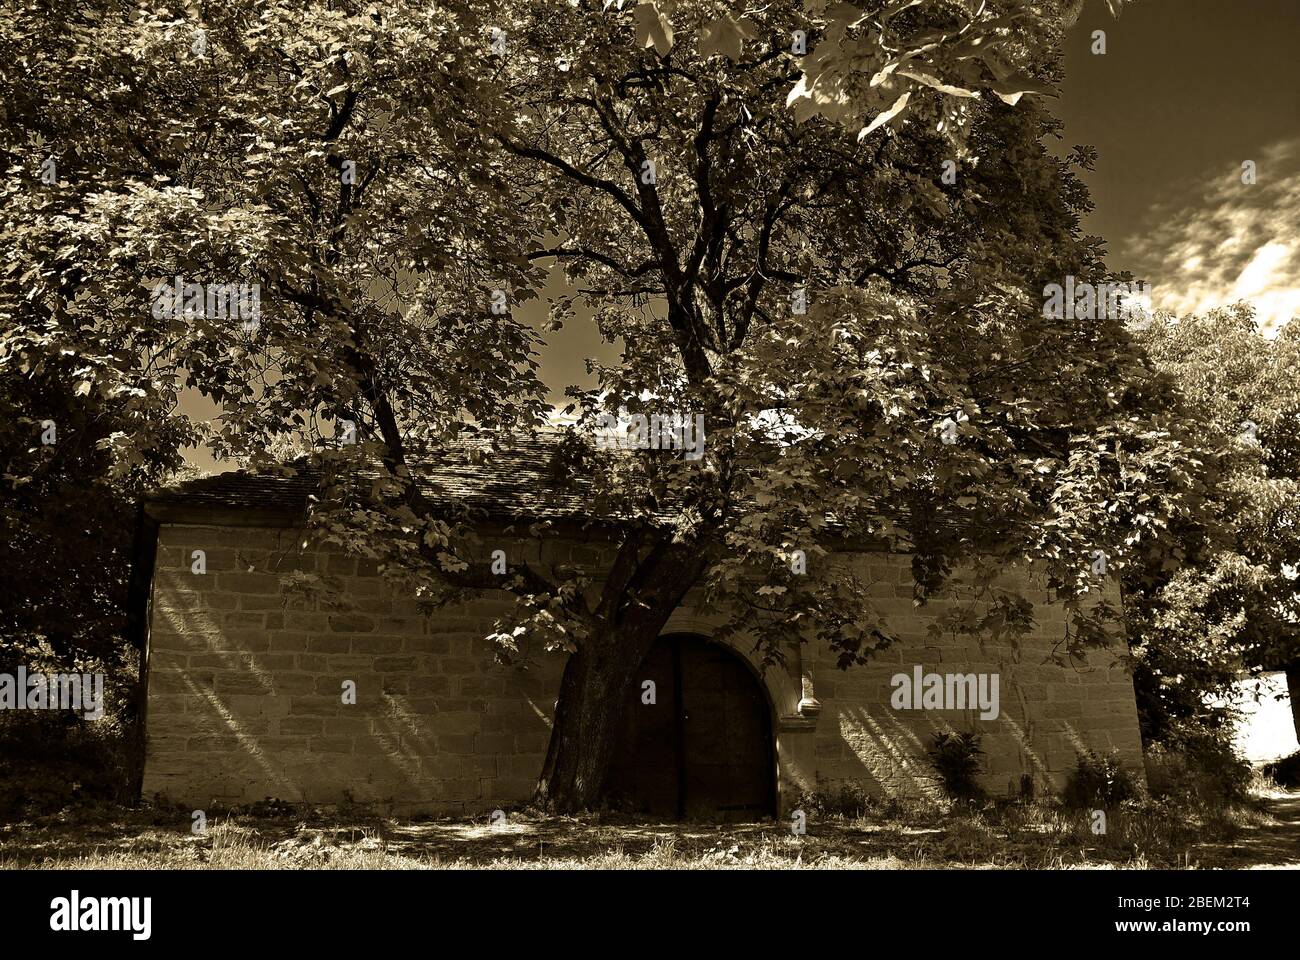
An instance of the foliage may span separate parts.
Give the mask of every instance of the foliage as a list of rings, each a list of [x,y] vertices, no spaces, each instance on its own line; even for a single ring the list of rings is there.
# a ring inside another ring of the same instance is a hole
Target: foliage
[[[1263,773],[1274,780],[1278,785],[1288,787],[1300,787],[1300,750],[1286,757],[1266,764],[1263,768]]]
[[[1146,750],[1145,763],[1149,793],[1156,798],[1168,798],[1180,803],[1207,810],[1223,810],[1227,805],[1244,803],[1248,798],[1253,775],[1251,765],[1237,754],[1227,737],[1202,735],[1195,739],[1184,738],[1171,747],[1162,742],[1151,743]]]
[[[0,822],[14,821],[76,807],[114,806],[131,800],[132,775],[138,768],[137,741],[133,736],[135,713],[135,677],[139,664],[132,651],[112,651],[108,660],[94,658],[68,659],[47,645],[26,652],[20,661],[32,672],[67,672],[104,673],[104,717],[92,720],[78,714],[60,711],[18,710],[0,712]],[[13,666],[5,666],[5,672],[13,672]]]
[[[87,656],[101,657],[116,667],[122,656],[125,602],[136,513],[133,497],[177,464],[176,446],[185,427],[176,424],[177,435],[169,452],[123,464],[107,450],[113,439],[134,429],[141,417],[130,396],[94,397],[84,388],[82,361],[74,355],[58,353],[27,367],[2,351],[22,336],[20,331],[7,328],[0,352],[0,488],[0,579],[6,586],[0,593],[0,666],[10,670],[32,651],[48,646],[62,664]]]
[[[982,767],[983,750],[980,745],[981,735],[970,732],[956,733],[936,733],[926,753],[938,775],[940,783],[945,793],[953,799],[969,802],[983,799],[984,791],[977,779]]]
[[[0,76],[15,95],[0,117],[6,248],[17,267],[0,279],[3,369],[23,378],[57,374],[61,391],[122,407],[129,424],[96,440],[114,476],[174,458],[191,441],[258,468],[305,442],[323,479],[312,517],[316,537],[373,560],[422,599],[503,586],[520,602],[493,637],[506,658],[530,640],[571,658],[546,778],[598,787],[615,729],[583,730],[575,700],[613,697],[691,585],[771,661],[812,638],[830,645],[848,667],[890,643],[893,631],[860,583],[827,553],[828,542],[871,538],[912,553],[918,603],[965,566],[990,610],[963,623],[1025,629],[1033,620],[1025,601],[990,586],[999,569],[1028,560],[1070,613],[1065,652],[1110,641],[1114,608],[1085,605],[1092,551],[1104,550],[1118,569],[1197,494],[1186,447],[1158,417],[1146,369],[1119,320],[1048,319],[1038,298],[1045,282],[1106,278],[1099,245],[1078,229],[1091,201],[1076,172],[1092,161],[1085,149],[1058,160],[1042,142],[1061,127],[1029,93],[1048,93],[1061,6],[928,0],[854,8],[780,0],[742,17],[715,0],[628,4],[535,0],[493,4],[234,2],[176,13],[107,0],[19,8],[0,29]],[[534,428],[546,414],[536,355],[541,336],[513,312],[545,285],[553,266],[575,289],[552,300],[550,328],[582,316],[622,352],[618,365],[590,364],[598,387],[573,391],[575,468],[615,527],[620,553],[599,589],[586,571],[514,563],[503,581],[477,562],[468,518],[432,504],[412,476],[470,423],[498,441]],[[620,410],[699,412],[709,427],[702,461],[656,452],[617,457],[592,446],[597,417]],[[198,284],[259,284],[262,316],[252,327],[221,315],[158,316],[155,285],[176,276]],[[222,411],[212,425],[187,417],[180,401],[198,395]],[[792,53],[792,24],[808,26],[810,55]],[[955,184],[939,180],[946,160],[961,164]]]
[[[862,818],[873,807],[873,799],[860,784],[849,782],[840,782],[832,785],[819,782],[816,787],[802,792],[794,803],[795,809],[804,811],[810,820],[817,821],[834,817],[852,819]]]
[[[18,711],[6,714],[0,725],[0,799],[0,821],[11,821],[86,804],[121,803],[128,801],[133,761],[129,747],[128,728],[122,724],[92,724],[61,713]]]
[[[1066,806],[1080,809],[1111,808],[1138,795],[1132,778],[1116,755],[1107,756],[1091,751],[1079,752],[1075,769],[1071,773],[1061,797]]]
[[[1141,338],[1158,374],[1171,386],[1170,418],[1177,418],[1204,476],[1204,495],[1183,505],[1168,532],[1126,571],[1124,582],[1129,634],[1133,650],[1140,717],[1145,738],[1194,752],[1212,748],[1203,741],[1227,740],[1231,718],[1231,685],[1242,672],[1284,668],[1300,657],[1300,593],[1295,585],[1300,563],[1300,471],[1300,332],[1287,325],[1274,340],[1261,335],[1248,304],[1237,305],[1179,319],[1159,314]]]
[[[812,0],[780,22],[749,11],[739,18],[724,4],[680,4],[671,0],[641,0],[634,12],[637,41],[663,58],[698,36],[700,56],[720,55],[740,62],[745,41],[768,37],[783,25],[799,70],[785,100],[799,122],[818,115],[856,130],[860,141],[888,124],[898,125],[909,119],[937,129],[960,145],[971,117],[970,104],[989,94],[1014,107],[1026,94],[1056,96],[1052,85],[1040,77],[1036,53],[1058,41],[1061,29],[1074,23],[1082,7],[1081,0],[1031,3],[1019,0],[886,0],[856,6],[824,0]],[[1112,14],[1118,17],[1124,0],[1106,0]]]

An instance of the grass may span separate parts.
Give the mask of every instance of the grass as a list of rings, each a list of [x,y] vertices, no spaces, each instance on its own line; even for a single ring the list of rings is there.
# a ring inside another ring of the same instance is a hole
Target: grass
[[[1084,868],[1129,869],[1216,866],[1241,836],[1270,829],[1272,822],[1262,806],[1252,805],[1209,816],[1155,800],[1128,802],[1108,813],[1105,835],[1093,834],[1090,815],[1048,803],[1004,803],[964,809],[914,802],[873,803],[849,816],[811,811],[805,836],[795,836],[786,822],[731,825],[641,822],[605,814],[568,819],[515,810],[502,824],[490,825],[486,819],[393,820],[334,810],[249,812],[210,817],[204,836],[192,835],[188,810],[103,808],[80,810],[0,826],[0,868],[103,869],[767,869]]]

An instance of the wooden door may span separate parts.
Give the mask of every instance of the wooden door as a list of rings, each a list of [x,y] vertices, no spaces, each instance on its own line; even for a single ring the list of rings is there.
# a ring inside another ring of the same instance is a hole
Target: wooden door
[[[657,641],[645,660],[628,709],[623,745],[611,770],[608,794],[612,806],[653,817],[730,822],[762,819],[775,814],[775,770],[770,707],[756,677],[739,657],[723,646],[689,635],[670,635]],[[655,704],[643,703],[643,684],[647,679],[655,682]]]

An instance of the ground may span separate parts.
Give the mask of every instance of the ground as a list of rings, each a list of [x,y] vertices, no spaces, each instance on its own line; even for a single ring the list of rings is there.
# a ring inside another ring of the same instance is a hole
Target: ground
[[[1261,823],[1242,830],[1229,842],[1225,840],[1204,844],[1200,852],[1209,865],[1230,869],[1278,867],[1300,869],[1300,790],[1271,790],[1263,797],[1271,823]]]
[[[556,818],[515,811],[494,825],[482,819],[390,820],[338,811],[259,811],[209,819],[205,836],[193,836],[186,811],[154,809],[78,812],[0,827],[0,868],[252,868],[413,869],[446,868],[530,869],[543,868],[877,868],[1207,868],[1300,867],[1300,791],[1270,790],[1260,796],[1258,806],[1228,823],[1169,825],[1178,819],[1156,806],[1112,812],[1105,836],[1093,834],[1087,815],[1041,806],[1009,805],[979,813],[942,812],[895,806],[857,818],[811,815],[806,835],[796,836],[787,822],[735,825],[648,823],[613,817]]]

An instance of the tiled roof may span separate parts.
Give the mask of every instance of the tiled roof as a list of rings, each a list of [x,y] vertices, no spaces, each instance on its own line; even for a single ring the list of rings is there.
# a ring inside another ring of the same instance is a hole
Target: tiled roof
[[[466,508],[481,518],[514,521],[618,522],[588,474],[569,475],[555,463],[565,432],[546,428],[530,436],[518,436],[493,448],[491,434],[466,434],[448,446],[440,458],[411,465],[425,496],[435,507]],[[305,518],[308,497],[319,492],[320,472],[303,461],[290,464],[298,472],[294,476],[233,471],[193,480],[156,491],[145,499],[145,511],[157,521],[179,523],[202,523],[218,517],[223,524],[266,525],[292,524]],[[660,521],[672,522],[675,512],[668,502],[660,502],[653,515]],[[827,513],[828,532],[841,529],[833,516]]]
[[[494,516],[548,519],[588,517],[594,512],[587,478],[565,476],[553,466],[562,433],[546,430],[534,436],[517,438],[494,450],[488,437],[466,437],[451,444],[440,458],[411,466],[425,495],[435,504],[459,504]],[[237,471],[196,479],[156,491],[145,500],[150,513],[156,516],[186,512],[216,511],[292,515],[303,513],[309,496],[319,491],[320,473],[302,461],[291,464],[297,472],[295,476]]]

